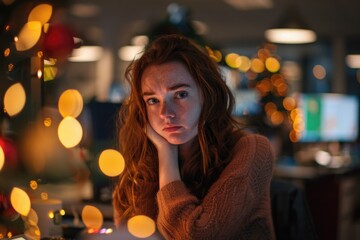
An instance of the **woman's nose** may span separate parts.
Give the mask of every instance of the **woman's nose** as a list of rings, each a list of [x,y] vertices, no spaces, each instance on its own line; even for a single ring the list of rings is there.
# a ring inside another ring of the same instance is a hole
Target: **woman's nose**
[[[167,102],[164,101],[161,106],[160,117],[165,119],[169,118],[173,118],[175,117],[175,113],[174,108],[171,103]]]

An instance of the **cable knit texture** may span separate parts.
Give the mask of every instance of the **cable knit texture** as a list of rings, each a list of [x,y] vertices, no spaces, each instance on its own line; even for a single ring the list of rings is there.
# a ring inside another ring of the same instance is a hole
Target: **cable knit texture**
[[[273,153],[269,141],[266,137],[255,134],[249,134],[239,139],[234,150],[233,159],[223,171],[216,182],[212,185],[203,200],[199,201],[195,196],[191,194],[182,181],[175,181],[168,184],[161,189],[157,194],[158,210],[157,225],[160,232],[166,239],[195,239],[200,240],[213,239],[215,240],[220,239],[224,240],[229,239],[244,239],[249,240],[259,239],[263,240],[270,239],[275,239],[271,215],[270,194],[270,185],[273,169]]]

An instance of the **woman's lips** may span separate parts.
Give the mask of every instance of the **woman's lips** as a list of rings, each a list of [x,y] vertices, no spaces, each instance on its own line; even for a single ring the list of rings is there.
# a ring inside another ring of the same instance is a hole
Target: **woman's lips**
[[[175,132],[181,128],[181,126],[171,126],[163,128],[163,131],[168,132]]]

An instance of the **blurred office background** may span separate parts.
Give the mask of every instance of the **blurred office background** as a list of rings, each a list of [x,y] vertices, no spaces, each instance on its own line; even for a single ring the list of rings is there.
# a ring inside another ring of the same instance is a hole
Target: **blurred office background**
[[[360,152],[359,129],[360,63],[360,0],[329,1],[259,0],[134,0],[130,1],[106,0],[51,0],[47,1],[1,0],[0,5],[0,62],[1,111],[0,145],[3,151],[0,160],[0,239],[23,233],[27,221],[9,199],[15,188],[24,190],[31,199],[60,199],[65,213],[62,219],[75,226],[82,226],[80,213],[84,205],[90,204],[99,208],[110,229],[112,220],[111,197],[112,186],[118,174],[110,171],[111,163],[100,164],[100,157],[105,150],[116,149],[117,113],[128,92],[124,76],[125,66],[140,55],[147,43],[160,34],[179,33],[190,37],[202,45],[217,62],[236,98],[235,116],[248,124],[250,129],[269,137],[276,153],[274,179],[290,182],[303,191],[319,239],[360,239]],[[285,30],[289,27],[292,32],[275,38],[269,30],[276,29]],[[69,128],[70,133],[59,131],[59,124]]]

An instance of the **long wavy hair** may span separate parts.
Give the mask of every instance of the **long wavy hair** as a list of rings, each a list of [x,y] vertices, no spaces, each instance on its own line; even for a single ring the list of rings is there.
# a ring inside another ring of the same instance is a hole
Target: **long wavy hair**
[[[158,38],[146,49],[141,57],[130,64],[126,70],[125,75],[131,89],[129,96],[120,109],[119,148],[124,157],[126,166],[115,187],[113,194],[113,204],[116,210],[121,213],[120,219],[125,219],[139,213],[140,209],[144,207],[156,208],[155,196],[158,189],[158,161],[157,150],[147,137],[144,130],[148,120],[145,103],[142,97],[141,80],[144,70],[151,65],[158,65],[175,61],[182,63],[188,70],[198,86],[204,99],[198,125],[198,134],[196,143],[192,151],[192,158],[184,160],[179,158],[179,165],[182,181],[186,184],[190,191],[201,199],[230,160],[233,147],[241,133],[241,127],[232,116],[234,98],[221,75],[218,64],[210,57],[206,50],[184,36],[176,35],[166,35]]]

